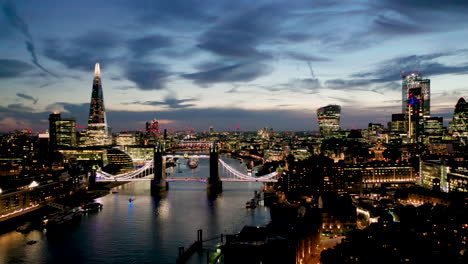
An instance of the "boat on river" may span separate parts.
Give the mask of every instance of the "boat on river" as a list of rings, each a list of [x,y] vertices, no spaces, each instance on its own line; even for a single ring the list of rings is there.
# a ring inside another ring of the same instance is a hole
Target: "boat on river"
[[[53,214],[50,215],[43,221],[46,228],[49,229],[53,229],[58,228],[74,221],[79,220],[82,214],[82,210],[75,208],[68,211],[60,212]]]
[[[190,158],[187,163],[187,166],[192,169],[194,169],[198,167],[199,163],[199,162],[198,158]]]
[[[88,213],[88,212],[97,211],[101,210],[103,206],[101,203],[94,202],[83,205],[82,208],[83,212]]]

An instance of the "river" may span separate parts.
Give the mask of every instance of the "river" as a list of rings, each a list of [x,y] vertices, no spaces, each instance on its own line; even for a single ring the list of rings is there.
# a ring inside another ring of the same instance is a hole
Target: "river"
[[[245,209],[245,202],[254,196],[254,192],[262,187],[262,183],[223,182],[223,192],[215,199],[209,199],[206,192],[206,184],[198,182],[170,182],[170,189],[164,197],[157,198],[150,195],[150,182],[133,182],[114,188],[119,193],[111,193],[96,200],[104,205],[101,211],[84,215],[78,222],[65,227],[62,232],[49,233],[45,230],[35,230],[27,234],[23,234],[13,231],[0,235],[0,263],[59,263],[63,264],[82,263],[175,263],[179,247],[187,247],[197,239],[197,229],[202,229],[204,239],[224,234],[238,233],[244,225],[264,225],[270,221],[269,210],[262,206],[252,209]],[[186,167],[184,159],[174,174],[179,177],[207,177],[209,172],[208,159],[201,159],[198,168],[192,170]],[[228,163],[245,171],[245,166],[235,159],[227,159]],[[194,256],[189,263],[207,263],[203,253],[202,256]],[[29,245],[25,244],[31,240],[36,240],[37,244]],[[128,202],[130,197],[134,198],[133,203]]]

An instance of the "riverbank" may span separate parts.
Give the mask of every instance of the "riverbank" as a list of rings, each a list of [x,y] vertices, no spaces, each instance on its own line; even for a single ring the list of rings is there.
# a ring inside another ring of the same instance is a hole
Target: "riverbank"
[[[109,183],[98,183],[93,190],[80,189],[65,197],[57,199],[53,201],[56,204],[62,205],[69,208],[79,207],[80,206],[91,202],[95,199],[108,195],[111,191],[111,189],[121,185],[126,184],[126,182],[113,182]],[[44,203],[37,208],[36,210],[2,221],[0,225],[0,235],[14,230],[28,222],[32,223],[36,229],[42,225],[42,221],[45,217],[58,211],[59,210]]]

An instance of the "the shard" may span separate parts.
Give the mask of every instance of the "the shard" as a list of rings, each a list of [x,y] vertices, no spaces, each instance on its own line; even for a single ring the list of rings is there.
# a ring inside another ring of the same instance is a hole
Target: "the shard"
[[[89,115],[87,131],[88,139],[87,145],[105,145],[109,144],[109,134],[104,102],[102,86],[101,79],[100,67],[99,63],[95,63],[95,73],[93,81],[92,93],[91,98]]]

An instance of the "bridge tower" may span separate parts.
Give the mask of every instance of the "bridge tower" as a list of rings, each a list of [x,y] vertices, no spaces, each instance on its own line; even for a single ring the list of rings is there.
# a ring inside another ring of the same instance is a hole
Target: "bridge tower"
[[[165,166],[163,158],[164,152],[164,147],[159,144],[155,147],[154,152],[154,177],[152,181],[151,182],[151,195],[157,195],[168,190],[169,186],[166,180],[164,169]]]
[[[210,168],[210,173],[208,181],[208,185],[207,187],[209,192],[214,193],[218,193],[222,192],[222,184],[221,180],[219,176],[218,164],[219,154],[219,148],[217,144],[213,144],[213,145],[210,149],[210,156],[209,160]]]

